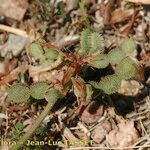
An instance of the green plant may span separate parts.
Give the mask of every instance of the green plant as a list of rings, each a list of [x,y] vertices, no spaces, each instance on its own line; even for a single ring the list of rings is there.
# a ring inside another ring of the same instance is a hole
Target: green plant
[[[58,65],[53,64],[60,58],[62,59],[61,66],[64,66],[69,69],[65,72],[64,79],[60,81],[64,91],[69,92],[69,89],[73,88],[74,93],[77,99],[79,105],[85,105],[92,99],[92,95],[95,88],[100,90],[107,94],[112,94],[117,92],[122,80],[127,80],[134,77],[137,71],[138,65],[130,56],[130,53],[134,51],[136,47],[135,41],[131,38],[127,39],[122,43],[120,47],[115,48],[108,53],[105,52],[104,44],[104,40],[101,34],[90,29],[85,29],[81,32],[80,43],[80,49],[72,53],[65,53],[61,51],[57,48],[52,45],[45,42],[39,42],[32,43],[29,50],[29,54],[35,61],[39,62],[38,66],[46,67],[50,65],[54,66],[53,69],[60,69]],[[23,102],[27,100],[30,96],[36,99],[45,99],[49,102],[42,113],[35,122],[33,126],[23,137],[16,146],[11,148],[15,150],[20,148],[22,143],[24,143],[27,139],[31,137],[34,132],[44,118],[48,113],[57,100],[57,99],[61,98],[62,93],[54,88],[46,82],[38,82],[32,84],[29,86],[19,84],[11,86],[8,90],[8,99],[17,102]],[[101,69],[106,67],[109,65],[113,66],[114,74],[110,75],[100,78],[98,82],[94,81],[85,82],[84,79],[79,76],[79,72],[83,69],[89,67]],[[68,62],[70,63],[63,63]]]
[[[47,48],[45,45],[44,49],[39,43],[32,43],[30,47],[29,55],[35,59],[35,60],[39,61],[39,64],[43,66],[44,67],[45,67],[53,63],[60,57],[59,53],[55,50],[51,48]],[[39,40],[40,43],[43,44],[46,42],[42,41]]]
[[[23,133],[22,131],[24,127],[24,126],[21,122],[17,122],[15,125],[15,130],[13,131],[12,138],[14,140],[19,140]]]

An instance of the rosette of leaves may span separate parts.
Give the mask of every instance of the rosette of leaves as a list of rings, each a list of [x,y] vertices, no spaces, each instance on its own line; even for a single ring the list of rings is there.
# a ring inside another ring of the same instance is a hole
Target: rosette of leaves
[[[18,103],[24,102],[28,100],[30,96],[30,90],[28,86],[24,84],[15,84],[17,85],[13,85],[9,88],[8,88],[7,92],[8,94],[7,98],[10,102],[11,101]]]

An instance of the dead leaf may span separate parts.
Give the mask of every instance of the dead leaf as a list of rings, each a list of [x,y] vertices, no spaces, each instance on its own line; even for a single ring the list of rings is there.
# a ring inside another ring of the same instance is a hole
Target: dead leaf
[[[5,66],[4,62],[0,62],[0,77],[4,75],[5,73]]]
[[[73,87],[75,96],[77,97],[78,104],[79,104],[85,101],[86,99],[86,89],[85,84],[83,79],[79,77],[75,77],[77,78],[72,78]]]
[[[3,62],[0,62],[0,77],[8,75],[12,70],[16,68],[18,61],[17,59],[12,59],[11,61],[6,58],[5,59]]]
[[[4,76],[0,79],[2,83],[10,83],[18,78],[18,74],[22,72],[22,67],[22,66],[20,67],[18,67],[12,70],[8,75]],[[25,65],[23,67],[25,69],[23,71],[26,71],[28,67],[29,66]]]
[[[27,131],[32,127],[34,120],[33,118],[30,118],[28,119],[23,122],[23,125],[26,127],[22,130],[25,132],[29,132]]]
[[[8,112],[10,112],[11,113],[17,111],[15,112],[20,111],[24,111],[29,108],[27,107],[29,106],[21,105],[16,105],[14,104],[10,106],[8,110]]]
[[[106,6],[104,5],[104,2],[103,3],[101,3],[101,13],[103,14],[103,17],[104,17],[104,23],[105,25],[109,25],[110,24],[111,14],[112,13],[113,7],[114,6],[115,0],[108,1],[108,2]],[[103,13],[104,13],[104,14]]]
[[[9,118],[6,114],[2,113],[0,113],[0,119],[8,119]]]
[[[39,74],[36,76],[32,76],[34,82],[46,81],[46,82],[54,84],[58,83],[62,81],[64,76],[64,71],[62,70],[57,71],[59,70],[55,70],[48,72],[44,72]]]
[[[127,0],[125,1],[136,3],[146,4],[150,4],[150,0]]]
[[[77,8],[79,1],[80,0],[66,0],[66,6],[67,4],[66,8],[67,12],[68,12],[76,8]]]
[[[116,9],[116,10],[112,12],[110,22],[112,24],[123,22],[131,18],[131,17],[134,13],[134,10],[133,9],[123,10],[119,8],[120,9]]]
[[[64,76],[62,83],[64,85],[68,83],[71,79],[71,76],[72,78],[75,74],[76,70],[76,68],[72,66],[69,66]]]
[[[138,138],[139,136],[137,131],[134,126],[134,122],[130,121],[126,122],[122,122],[118,124],[117,128],[114,129],[108,134],[106,139],[108,143],[109,143],[111,147],[120,148],[131,146]]]
[[[29,65],[29,74],[31,78],[35,78],[35,81],[37,77],[38,79],[39,74],[42,73],[49,71],[55,68],[56,68],[62,64],[62,59],[60,56],[55,62],[50,65],[46,67],[41,66],[43,65],[35,66]]]

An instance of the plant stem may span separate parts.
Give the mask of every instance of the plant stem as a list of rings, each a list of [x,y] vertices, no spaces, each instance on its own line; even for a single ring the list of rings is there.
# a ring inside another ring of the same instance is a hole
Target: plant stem
[[[11,149],[12,150],[17,150],[22,147],[25,142],[32,136],[35,131],[39,126],[43,120],[47,115],[51,109],[52,107],[55,103],[54,101],[54,103],[48,102],[47,106],[45,107],[43,111],[37,119],[38,120],[34,120],[36,121],[34,122],[32,127],[30,128],[28,132],[26,132],[24,136],[17,142],[17,144],[12,146]]]

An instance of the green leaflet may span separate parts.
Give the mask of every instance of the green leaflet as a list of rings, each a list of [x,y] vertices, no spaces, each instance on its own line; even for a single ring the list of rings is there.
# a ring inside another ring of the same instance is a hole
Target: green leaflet
[[[89,65],[93,67],[97,68],[101,69],[99,68],[104,68],[108,66],[109,64],[109,60],[106,54],[101,54],[99,57],[99,55],[95,57],[92,61],[89,62]]]
[[[46,48],[44,49],[45,53],[46,54],[44,54],[47,59],[56,60],[59,54],[56,50],[50,48]]]
[[[7,91],[8,95],[7,98],[9,101],[13,101],[17,103],[19,103],[24,102],[28,100],[30,96],[30,90],[28,86],[21,84],[15,84],[17,85],[12,85]]]
[[[101,81],[99,83],[92,81],[90,83],[92,86],[98,89],[100,89],[106,93],[107,94],[112,94],[118,91],[118,89],[121,83],[121,79],[116,75],[111,75],[107,76],[101,79]]]
[[[30,56],[31,56],[35,59],[39,59],[43,57],[43,52],[44,54],[43,49],[40,45],[36,43],[32,43],[30,46],[29,51]]]
[[[46,92],[45,97],[45,99],[50,103],[54,104],[59,98],[62,98],[62,94],[57,90],[53,88],[51,88]]]
[[[55,60],[51,59],[46,59],[44,56],[42,60],[41,58],[40,64],[44,67],[47,67],[48,66],[55,62]]]
[[[98,33],[98,32],[94,32],[89,35],[90,41],[90,48],[91,46],[90,54],[94,53],[100,50],[102,51],[102,50],[104,46],[104,42],[102,37],[101,34]]]
[[[33,83],[30,87],[31,96],[36,99],[41,99],[45,98],[45,94],[49,87],[49,85],[45,82],[36,82],[38,83]]]
[[[129,54],[133,52],[136,48],[136,44],[134,40],[131,38],[127,38],[121,45],[121,47],[122,51],[123,51],[127,54]]]
[[[84,29],[81,33],[80,42],[81,48],[78,52],[80,56],[87,56],[87,55],[95,53],[99,51],[103,51],[102,50],[104,46],[104,42],[102,37],[101,34],[100,34],[97,32],[92,32],[92,31],[88,29]]]
[[[122,59],[126,57],[126,54],[122,51],[119,49],[115,49],[111,50],[108,54],[108,58],[110,62],[112,65],[119,64]]]
[[[29,98],[31,96],[36,99],[42,99],[46,98],[46,100],[53,101],[55,100],[53,99],[57,99],[62,97],[62,96],[59,91],[54,89],[54,88],[49,89],[49,85],[45,82],[36,82],[38,83],[33,83],[30,87],[30,89],[28,86],[21,84],[12,85],[7,91],[8,93],[7,99],[10,101],[13,101],[19,103],[27,101]]]
[[[34,58],[36,61],[38,58],[40,65],[44,66],[42,67],[47,67],[47,66],[52,64],[53,63],[58,59],[59,53],[55,50],[51,48],[42,48],[40,44],[34,43],[33,42],[30,46],[29,52],[30,56]],[[42,42],[41,40],[38,42]]]
[[[121,62],[120,62],[116,68],[116,72],[120,78],[127,80],[133,77],[134,75],[135,77],[136,71],[135,65],[136,65],[134,61],[129,57],[124,58]]]
[[[89,29],[84,29],[81,33],[80,40],[80,44],[81,48],[78,52],[80,56],[84,56],[87,55],[90,49],[91,45],[90,44],[90,40],[89,36],[91,32]]]
[[[43,67],[47,67],[47,66],[52,64],[53,63],[57,60],[59,53],[55,50],[50,48],[46,48],[44,49],[45,53],[43,57],[40,61],[40,63]]]

